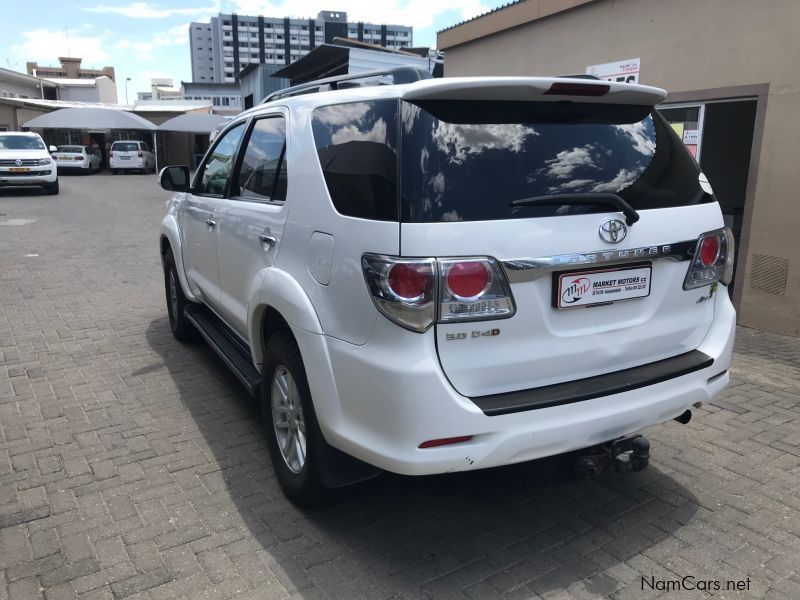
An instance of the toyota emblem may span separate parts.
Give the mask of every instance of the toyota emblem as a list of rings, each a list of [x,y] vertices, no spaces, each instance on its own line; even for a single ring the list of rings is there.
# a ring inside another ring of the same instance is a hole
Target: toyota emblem
[[[15,165],[17,166],[21,166],[23,163],[24,162],[20,159],[16,159],[15,161]]]
[[[605,241],[609,243],[619,243],[627,236],[627,226],[620,220],[614,219],[605,221],[599,226],[599,236]]]

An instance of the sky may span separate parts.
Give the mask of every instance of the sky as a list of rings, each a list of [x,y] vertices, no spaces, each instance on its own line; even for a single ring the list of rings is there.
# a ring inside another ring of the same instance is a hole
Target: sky
[[[35,61],[44,65],[58,65],[58,56],[82,57],[84,68],[115,67],[119,101],[125,103],[125,81],[130,77],[127,87],[128,101],[133,102],[138,91],[148,91],[152,77],[170,77],[178,86],[180,81],[192,81],[187,28],[192,21],[206,21],[220,12],[281,17],[315,17],[320,10],[347,11],[349,20],[414,26],[414,45],[435,47],[437,31],[497,7],[508,0],[176,0],[131,1],[97,0],[0,0],[3,11],[2,34],[0,38],[0,67],[25,72],[26,61]]]

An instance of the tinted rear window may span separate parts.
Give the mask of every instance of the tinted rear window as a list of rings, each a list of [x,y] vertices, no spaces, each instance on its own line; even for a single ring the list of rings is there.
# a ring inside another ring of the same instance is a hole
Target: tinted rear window
[[[697,166],[672,129],[651,108],[583,103],[521,102],[429,102],[418,105],[402,103],[402,220],[412,222],[468,221],[540,217],[615,210],[603,205],[563,205],[511,206],[512,201],[539,196],[596,193],[617,193],[636,209],[662,208],[713,200],[700,191]]]
[[[321,107],[314,111],[313,128],[320,161],[334,206],[343,214],[374,219],[422,222],[491,220],[605,212],[613,209],[605,205],[563,205],[511,206],[511,201],[540,196],[615,192],[636,209],[660,208],[712,201],[698,186],[699,169],[670,126],[652,108],[584,103],[523,102],[432,101],[413,104],[392,99]]]
[[[112,151],[124,152],[133,151],[138,151],[139,147],[137,143],[131,142],[117,142],[112,145]]]

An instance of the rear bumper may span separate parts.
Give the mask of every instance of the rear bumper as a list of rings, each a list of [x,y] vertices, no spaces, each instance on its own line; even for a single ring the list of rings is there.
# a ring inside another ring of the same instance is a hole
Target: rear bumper
[[[360,346],[295,329],[295,333],[309,371],[309,381],[322,432],[332,445],[362,460],[389,471],[412,476],[493,467],[564,453],[611,440],[675,418],[686,410],[711,401],[726,388],[735,330],[735,312],[723,287],[715,298],[715,321],[698,350],[714,361],[708,366],[651,385],[576,402],[488,417],[474,402],[456,392],[440,369],[432,333],[421,335],[404,331],[380,317],[374,334],[367,344]],[[471,435],[470,442],[424,449],[418,447],[423,441]]]
[[[133,158],[129,160],[112,159],[110,162],[110,169],[119,169],[123,170],[128,169],[141,169],[145,168],[146,164],[146,159],[142,157],[143,158]]]

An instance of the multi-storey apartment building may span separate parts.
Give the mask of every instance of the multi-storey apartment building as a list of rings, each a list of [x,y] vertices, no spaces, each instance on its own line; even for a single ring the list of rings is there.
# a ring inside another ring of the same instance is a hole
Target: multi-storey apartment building
[[[319,45],[331,42],[334,37],[348,38],[396,49],[411,47],[413,40],[413,30],[410,26],[349,22],[345,11],[321,11],[316,18],[304,19],[220,14],[212,18],[210,23],[191,23],[190,28],[192,75],[194,83],[233,83],[237,74],[248,64],[287,65],[305,55]]]

